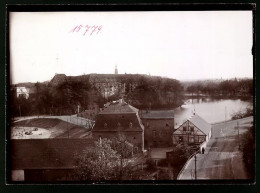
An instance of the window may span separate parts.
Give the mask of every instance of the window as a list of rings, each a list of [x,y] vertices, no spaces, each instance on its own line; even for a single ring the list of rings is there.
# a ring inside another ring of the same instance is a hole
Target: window
[[[130,129],[131,128],[132,128],[133,125],[131,121],[129,124]]]
[[[153,130],[153,137],[156,137],[156,130]]]
[[[168,125],[170,124],[166,123],[166,127],[170,126]]]
[[[187,129],[185,125],[183,128],[183,131],[186,131]]]
[[[182,143],[183,141],[183,137],[181,135],[179,138],[179,143]]]
[[[190,127],[190,131],[193,132],[194,132],[194,127]]]
[[[162,129],[161,134],[161,136],[164,136],[164,131]]]
[[[199,136],[199,142],[204,142],[205,141],[205,137],[203,136]]]

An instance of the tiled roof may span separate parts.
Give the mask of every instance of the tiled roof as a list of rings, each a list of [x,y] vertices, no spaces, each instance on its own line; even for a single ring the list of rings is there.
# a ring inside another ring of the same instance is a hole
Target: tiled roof
[[[61,168],[72,168],[74,165],[74,156],[76,153],[80,153],[86,148],[92,148],[94,144],[93,140],[89,139],[27,139],[23,140],[22,138],[18,140],[11,140],[11,164],[12,169],[26,169]]]
[[[199,116],[199,115],[196,114],[192,116],[189,120],[191,122],[203,132],[207,135],[211,130],[211,124],[210,124],[204,120],[204,119]]]
[[[93,129],[93,132],[98,131],[142,131],[144,127],[138,118],[136,114],[128,115],[127,117],[115,115],[115,114],[110,115],[108,114],[99,114],[97,117],[96,122]]]
[[[138,113],[138,109],[124,102],[117,101],[112,103],[104,109],[100,114],[113,114],[113,113],[117,114],[120,113],[118,114],[127,113]]]
[[[141,111],[140,116],[142,117],[140,118],[149,119],[159,119],[166,118],[171,119],[169,118],[174,118],[174,111],[172,110],[162,110],[152,111],[148,110],[150,111]]]

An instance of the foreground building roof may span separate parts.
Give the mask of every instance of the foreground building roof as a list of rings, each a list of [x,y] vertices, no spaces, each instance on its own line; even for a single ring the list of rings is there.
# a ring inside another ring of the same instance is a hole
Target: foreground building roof
[[[94,141],[91,139],[21,139],[17,140],[11,140],[11,165],[12,169],[43,169],[74,168],[74,156],[80,153],[87,148],[92,148],[94,145]]]
[[[174,117],[174,111],[172,110],[156,110],[150,111],[152,110],[146,111],[144,111],[144,110],[140,112],[140,114],[141,118],[146,119],[173,119]]]
[[[196,114],[194,115],[189,119],[187,119],[191,122],[203,132],[206,134],[208,134],[211,130],[211,124],[210,124],[204,120],[204,119],[199,116],[199,115]]]
[[[138,109],[132,106],[121,100],[122,101],[118,100],[120,101],[115,101],[111,103],[105,108],[104,109],[100,114],[122,114],[127,113],[125,114],[134,113],[134,114],[138,113]]]

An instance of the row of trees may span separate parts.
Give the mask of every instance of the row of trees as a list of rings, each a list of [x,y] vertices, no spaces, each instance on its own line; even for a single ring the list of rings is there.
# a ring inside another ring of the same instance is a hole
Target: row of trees
[[[253,79],[234,79],[218,81],[198,81],[190,83],[184,83],[185,86],[186,84],[186,91],[190,93],[198,94],[201,93],[209,95],[215,95],[236,96],[253,96]]]
[[[33,91],[28,99],[16,96],[16,87],[11,88],[11,98],[10,103],[13,116],[19,116],[48,114],[53,115],[76,114],[80,109],[80,112],[88,108],[88,105],[95,103],[101,108],[105,102],[118,99],[122,97],[122,93],[119,93],[107,99],[103,98],[96,88],[92,86],[89,82],[71,78],[69,81],[63,81],[58,84],[46,83],[36,83],[31,88]],[[133,75],[131,76],[121,77],[118,81],[126,85],[126,91],[123,96],[125,100],[140,109],[155,108],[166,108],[180,106],[182,103],[182,93],[183,89],[179,81],[172,79],[140,75]]]
[[[183,88],[181,84],[178,80],[153,76],[136,75],[131,77],[126,77],[120,81],[126,85],[126,91],[125,100],[134,106],[140,109],[153,109],[174,108],[180,106],[183,102]],[[130,85],[135,85],[133,90],[128,89]]]
[[[51,84],[37,83],[31,88],[33,91],[27,100],[25,97],[16,97],[16,87],[12,87],[10,95],[10,100],[11,112],[13,116],[39,115],[45,114],[56,115],[73,114],[77,113],[79,105],[81,111],[87,108],[90,103],[96,103],[102,106],[104,100],[98,92],[93,88],[92,88],[88,82],[76,81],[68,81],[55,86]]]

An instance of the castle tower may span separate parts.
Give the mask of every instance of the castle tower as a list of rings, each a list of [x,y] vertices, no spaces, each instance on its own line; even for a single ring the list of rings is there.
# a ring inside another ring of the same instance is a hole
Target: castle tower
[[[115,74],[118,74],[117,64],[115,67]]]

